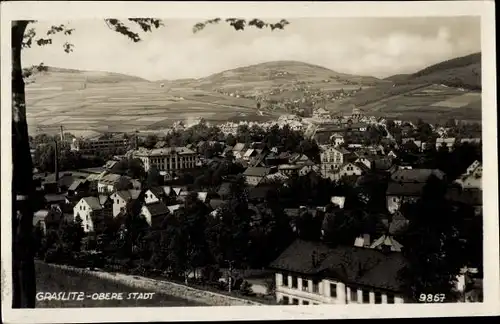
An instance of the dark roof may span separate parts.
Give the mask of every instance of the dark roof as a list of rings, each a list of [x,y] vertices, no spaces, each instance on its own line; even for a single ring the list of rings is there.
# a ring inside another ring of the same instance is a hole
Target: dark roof
[[[49,203],[65,201],[66,197],[64,195],[58,194],[45,194],[44,197],[46,202]]]
[[[155,196],[159,198],[165,195],[165,193],[163,189],[163,187],[151,187],[153,188],[149,188],[149,189]]]
[[[372,162],[374,166],[375,169],[380,170],[388,170],[391,168],[392,164],[392,160],[389,158],[384,158],[380,159],[377,159],[373,161]]]
[[[250,167],[246,169],[243,174],[245,176],[264,177],[268,175],[270,171],[270,169],[269,168],[259,167]]]
[[[434,175],[441,179],[444,177],[444,173],[442,171],[435,169],[399,169],[392,174],[391,179],[396,181],[411,182],[417,181],[422,183],[426,182],[431,175]]]
[[[361,162],[357,162],[353,163],[353,164],[358,167],[364,172],[370,171],[370,168],[363,163]]]
[[[218,199],[211,199],[209,205],[210,203],[211,208],[215,210],[216,209],[223,205],[224,204],[224,200]]]
[[[169,210],[166,205],[161,202],[155,202],[157,203],[153,203],[145,205],[145,208],[148,210],[152,217],[158,216],[165,215],[169,213]]]
[[[325,277],[329,277],[341,280],[346,283],[351,283],[398,292],[402,290],[402,282],[399,278],[399,271],[406,265],[406,261],[401,253],[394,252],[390,253],[383,253],[377,250],[350,246],[343,246],[331,247],[319,242],[312,242],[300,240],[295,240],[270,266],[271,268],[298,273],[313,275],[317,275],[321,274]],[[313,264],[313,256],[315,253],[317,262]]]
[[[482,194],[482,190],[478,189],[467,189],[453,188],[448,190],[446,196],[449,200],[473,206],[478,206],[482,205],[483,199]]]
[[[386,194],[386,195],[397,196],[420,196],[422,193],[425,183],[412,183],[406,182],[408,183],[402,182],[389,182],[388,188]]]

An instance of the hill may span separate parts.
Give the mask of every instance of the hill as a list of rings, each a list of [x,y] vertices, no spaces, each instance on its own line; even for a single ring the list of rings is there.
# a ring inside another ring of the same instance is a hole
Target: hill
[[[456,58],[435,64],[421,70],[413,74],[407,75],[406,77],[396,76],[390,77],[391,80],[397,84],[427,84],[431,83],[442,84],[453,87],[459,87],[471,90],[481,90],[481,53],[475,53],[473,54]]]
[[[256,104],[254,100],[242,98],[233,98],[219,93],[193,88],[191,79],[173,81],[153,82],[137,77],[117,73],[93,71],[85,71],[48,67],[44,67],[43,71],[37,71],[26,79],[27,118],[31,134],[42,132],[47,133],[56,132],[59,125],[63,125],[67,131],[76,135],[95,132],[111,131],[162,130],[180,120],[184,121],[202,117],[208,121],[219,122],[240,116],[244,116],[250,120],[254,117],[272,119],[275,115],[270,114],[261,117],[256,110]]]
[[[305,87],[311,90],[321,90],[325,91],[354,88],[358,88],[364,86],[373,86],[385,81],[369,76],[360,76],[341,73],[317,65],[295,61],[273,61],[233,69],[214,74],[191,83],[193,87],[204,90],[217,91],[223,93],[237,93],[241,95],[254,96],[269,96],[277,89],[301,93]]]
[[[481,53],[470,55],[449,60],[436,64],[410,75],[397,75],[384,79],[391,82],[360,90],[352,97],[337,101],[327,106],[330,110],[338,112],[348,112],[354,106],[369,114],[399,118],[422,118],[428,120],[446,120],[450,118],[481,121]]]

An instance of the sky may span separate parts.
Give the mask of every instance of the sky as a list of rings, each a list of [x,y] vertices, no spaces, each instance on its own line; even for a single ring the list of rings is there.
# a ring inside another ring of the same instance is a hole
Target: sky
[[[90,20],[38,22],[33,26],[39,35],[45,34],[49,26],[64,23],[76,30],[71,36],[57,35],[52,45],[25,49],[22,54],[23,66],[43,63],[48,66],[86,70],[117,72],[141,77],[150,80],[199,78],[233,68],[277,60],[294,60],[323,66],[338,72],[384,78],[399,73],[413,73],[430,65],[452,58],[462,56],[480,51],[480,17],[463,17],[377,18],[319,18],[286,19],[291,23],[282,30],[277,30],[248,28],[243,31],[236,31],[227,24],[212,25],[193,35],[192,27],[198,20],[164,20],[164,27],[151,33],[143,34],[142,41],[135,43],[108,28],[103,20]],[[66,40],[74,44],[74,52],[66,54],[61,47]],[[281,18],[266,20],[270,22],[278,22]]]

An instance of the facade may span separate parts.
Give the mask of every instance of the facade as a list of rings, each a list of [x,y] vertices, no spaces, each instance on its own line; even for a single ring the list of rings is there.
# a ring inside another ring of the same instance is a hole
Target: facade
[[[122,135],[110,137],[101,137],[93,139],[73,139],[73,142],[71,144],[71,150],[81,152],[84,154],[92,154],[98,152],[108,152],[118,150],[125,150],[129,147],[130,143],[129,139]]]
[[[100,203],[99,199],[95,197],[84,197],[77,203],[73,209],[73,216],[75,221],[79,216],[82,221],[82,225],[85,233],[92,232],[94,231],[94,224],[93,219],[94,213],[102,210],[103,208]]]
[[[164,206],[166,205],[159,201],[158,202],[147,204],[143,206],[142,205],[141,213],[145,218],[146,222],[151,226],[161,225],[161,223],[165,217],[169,214],[169,210],[167,206]]]
[[[114,193],[110,196],[113,205],[112,209],[113,211],[112,213],[113,217],[117,217],[120,213],[124,211],[128,202],[132,200],[134,200],[138,198],[140,194],[140,190],[129,190],[125,191],[118,191]]]
[[[255,186],[259,184],[266,176],[270,174],[270,170],[269,168],[257,167],[248,167],[243,174],[245,178],[248,185]]]
[[[271,268],[275,269],[276,295],[277,301],[283,304],[302,305],[337,304],[387,304],[404,303],[405,298],[401,294],[402,283],[397,278],[397,272],[404,266],[405,262],[401,254],[393,252],[383,253],[374,249],[340,246],[334,248],[328,247],[321,243],[296,240],[271,264]],[[345,273],[342,280],[334,274],[343,268]]]
[[[134,152],[134,156],[140,159],[144,166],[145,171],[148,171],[151,165],[156,165],[159,171],[175,171],[195,168],[197,163],[197,154],[192,150],[185,147],[170,147],[168,148],[153,149],[151,150],[141,149]]]
[[[341,178],[347,176],[360,176],[369,170],[367,166],[362,163],[346,163],[339,171],[339,177]]]
[[[456,139],[454,138],[437,138],[436,141],[436,150],[439,150],[440,147],[445,146],[450,150],[452,149],[456,141]]]
[[[478,161],[476,161],[471,164],[463,175],[458,179],[454,182],[458,184],[464,189],[482,189],[482,164]]]
[[[350,152],[342,148],[337,148],[330,145],[323,145],[319,148],[321,149],[320,155],[321,167],[322,173],[330,173],[337,170],[346,162],[346,158],[349,153]]]

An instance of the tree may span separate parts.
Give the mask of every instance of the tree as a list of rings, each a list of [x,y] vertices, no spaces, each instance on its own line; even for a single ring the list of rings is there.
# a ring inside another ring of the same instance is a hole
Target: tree
[[[158,137],[156,135],[152,134],[151,134],[146,137],[146,139],[144,145],[147,149],[151,149],[155,147],[155,146],[158,141]]]
[[[156,165],[152,164],[154,165],[151,165],[147,173],[146,183],[148,187],[153,188],[151,187],[156,187],[162,184],[163,180],[163,179]]]
[[[36,21],[21,20],[12,22],[11,31],[12,78],[11,82],[12,92],[12,160],[13,166],[12,193],[12,245],[13,259],[12,263],[13,285],[13,308],[33,308],[35,304],[35,297],[36,289],[34,263],[34,253],[31,242],[33,233],[32,228],[33,211],[30,202],[34,194],[33,170],[30,152],[28,129],[26,117],[25,86],[24,77],[33,72],[24,73],[21,61],[21,50],[35,43],[40,46],[51,44],[53,35],[59,33],[70,36],[74,30],[64,25],[53,26],[45,33],[46,37],[36,38],[36,32],[34,28],[26,29]],[[253,19],[247,22],[245,19],[229,18],[223,20],[236,30],[242,30],[247,26],[258,28],[282,29],[289,23],[285,19],[275,23],[267,23],[259,19]],[[112,30],[127,37],[134,42],[142,41],[139,33],[135,32],[122,21],[117,19],[105,19],[105,23]],[[162,21],[158,19],[146,18],[129,18],[128,22],[139,26],[142,32],[150,32],[162,26]],[[218,18],[195,24],[192,32],[198,32],[211,24],[215,24],[224,21]],[[65,52],[69,53],[73,51],[74,46],[67,41],[63,46]]]
[[[425,186],[421,197],[418,202],[402,206],[409,223],[407,232],[403,239],[402,243],[405,248],[403,252],[409,264],[404,268],[400,275],[405,283],[407,294],[417,299],[420,294],[445,294],[447,301],[453,300],[453,288],[460,270],[468,261],[465,253],[465,247],[460,230],[463,226],[463,215],[458,214],[445,198],[446,183],[436,177],[431,176]]]

